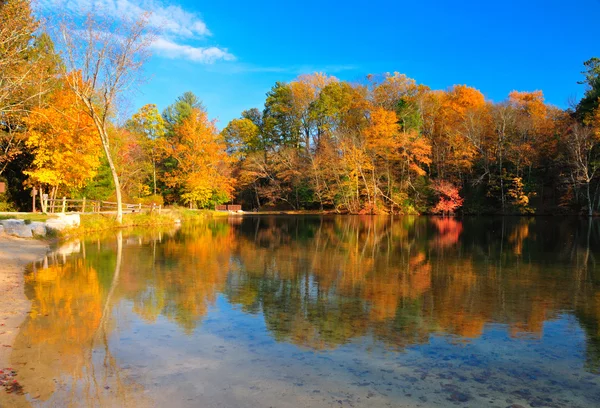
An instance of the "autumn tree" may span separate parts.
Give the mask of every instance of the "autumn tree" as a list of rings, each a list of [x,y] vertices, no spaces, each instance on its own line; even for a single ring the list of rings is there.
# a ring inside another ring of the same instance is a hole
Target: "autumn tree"
[[[146,136],[142,133],[134,131],[127,127],[110,126],[109,133],[111,140],[111,149],[114,163],[118,173],[123,196],[130,199],[146,197],[152,194],[152,175],[153,171],[151,153],[147,144]]]
[[[136,114],[134,114],[129,123],[129,127],[133,130],[143,135],[142,144],[142,148],[150,159],[152,168],[152,177],[153,195],[157,195],[157,165],[160,158],[160,152],[159,145],[166,132],[164,119],[163,118],[154,104],[148,104],[140,108]]]
[[[54,50],[54,45],[48,35],[42,32],[38,32],[40,25],[33,15],[29,1],[21,0],[5,0],[0,2],[0,177],[8,167],[18,156],[22,159],[25,151],[25,125],[24,120],[29,110],[42,104],[46,93],[51,89],[56,78],[57,68],[60,61]]]
[[[260,127],[262,115],[258,115],[254,117],[254,121],[245,116],[242,112],[242,118],[231,120],[221,133],[229,154],[235,161],[232,174],[236,179],[237,189],[241,192],[240,197],[247,203],[252,203],[253,208],[259,208],[261,205],[261,199],[259,191],[261,184],[261,169],[266,168],[266,159],[267,153],[264,149],[262,135]]]
[[[462,206],[464,200],[460,195],[458,189],[449,182],[442,180],[434,182],[433,189],[437,194],[439,198],[438,202],[431,212],[436,213],[441,213],[442,215],[453,214],[456,210]]]
[[[206,111],[194,108],[189,115],[179,124],[174,127],[174,136],[164,142],[166,154],[176,162],[176,168],[167,174],[167,184],[182,190],[182,200],[192,207],[196,205],[202,208],[230,201],[234,186],[234,181],[230,176],[230,165],[232,160],[226,151],[226,146],[216,128],[214,122],[209,121]]]
[[[30,182],[34,185],[51,187],[51,197],[55,199],[58,188],[62,186],[69,188],[80,188],[95,175],[100,164],[101,145],[99,140],[96,136],[94,123],[90,117],[83,112],[82,103],[68,86],[63,86],[52,94],[48,102],[47,106],[33,109],[26,122],[28,129],[27,146],[32,149],[34,155],[33,166],[24,172],[30,177]],[[40,188],[40,198],[44,188]]]
[[[476,150],[475,145],[480,136],[477,132],[481,130],[475,123],[481,111],[485,108],[485,101],[482,93],[476,89],[463,85],[456,85],[446,92],[438,93],[434,112],[437,116],[434,120],[436,124],[433,129],[432,136],[433,162],[439,177],[457,181],[461,174],[471,173],[476,157]]]
[[[228,153],[240,159],[245,158],[248,154],[256,151],[260,149],[261,145],[260,130],[258,126],[249,119],[245,118],[231,120],[228,125],[223,129],[222,134],[227,147]]]
[[[139,73],[149,55],[149,47],[154,38],[148,29],[148,15],[143,15],[135,22],[125,21],[121,22],[99,19],[90,14],[86,20],[82,30],[72,25],[61,24],[61,39],[66,51],[66,59],[65,70],[81,73],[76,77],[66,77],[73,78],[67,82],[84,106],[84,111],[92,119],[103,148],[113,179],[117,203],[117,222],[122,223],[122,198],[119,176],[111,152],[109,129],[111,116],[115,114],[120,100],[137,82]]]
[[[319,96],[321,90],[329,84],[338,80],[334,77],[330,77],[322,73],[316,73],[309,75],[302,75],[288,85],[291,92],[291,110],[298,119],[300,127],[300,142],[310,158],[312,151],[318,149],[320,142],[325,130],[323,126],[324,122],[322,116],[314,109],[314,105]]]
[[[185,119],[189,117],[194,109],[206,111],[201,100],[192,92],[188,91],[177,97],[173,103],[163,110],[162,115],[165,128],[164,143],[176,143],[178,135],[175,132],[175,128],[182,123]],[[169,186],[165,179],[164,175],[172,172],[176,170],[178,165],[176,160],[166,154],[161,158],[160,169],[162,175],[161,184],[161,192],[166,202],[171,203],[181,202],[180,190]]]

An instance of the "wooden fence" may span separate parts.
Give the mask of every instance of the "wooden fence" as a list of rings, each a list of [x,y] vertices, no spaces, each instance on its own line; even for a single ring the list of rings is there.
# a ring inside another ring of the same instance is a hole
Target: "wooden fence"
[[[42,206],[48,213],[65,212],[95,213],[108,212],[117,212],[118,204],[114,202],[95,200],[88,200],[84,197],[83,199],[68,199],[64,197],[59,199],[46,199]],[[162,209],[162,205],[149,204],[151,205],[121,203],[123,212],[130,213],[152,212],[156,211],[160,213]]]

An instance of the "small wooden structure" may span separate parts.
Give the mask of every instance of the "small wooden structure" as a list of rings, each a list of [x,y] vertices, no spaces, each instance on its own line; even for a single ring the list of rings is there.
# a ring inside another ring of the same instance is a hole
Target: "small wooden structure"
[[[5,193],[6,191],[6,183],[4,182],[0,182],[0,194]]]
[[[228,205],[216,205],[215,208],[216,211],[230,211],[234,212],[241,211],[242,209],[241,205],[235,205],[232,204]]]

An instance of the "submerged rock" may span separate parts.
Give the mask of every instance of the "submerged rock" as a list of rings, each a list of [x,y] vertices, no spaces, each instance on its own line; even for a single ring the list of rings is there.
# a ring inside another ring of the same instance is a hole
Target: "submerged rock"
[[[17,373],[10,368],[5,369],[0,369],[0,386],[4,388],[7,393],[15,393],[21,395],[23,394],[23,388],[20,383],[16,379]]]
[[[457,402],[466,402],[470,400],[471,400],[471,395],[465,392],[457,391],[455,391],[451,393],[447,399],[450,401]]]

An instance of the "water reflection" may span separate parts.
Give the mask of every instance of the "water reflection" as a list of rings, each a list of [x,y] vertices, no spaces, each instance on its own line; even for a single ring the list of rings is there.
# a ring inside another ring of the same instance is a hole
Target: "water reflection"
[[[79,405],[83,398],[89,406],[152,406],[168,401],[171,406],[207,406],[284,405],[297,406],[416,404],[439,405],[452,404],[527,403],[540,406],[592,406],[600,403],[600,279],[595,259],[600,243],[600,224],[577,219],[513,218],[469,218],[465,219],[362,217],[248,217],[183,226],[179,231],[126,234],[68,244],[38,264],[26,275],[26,294],[32,302],[32,312],[19,333],[11,358],[28,395],[10,402],[38,405]]]

